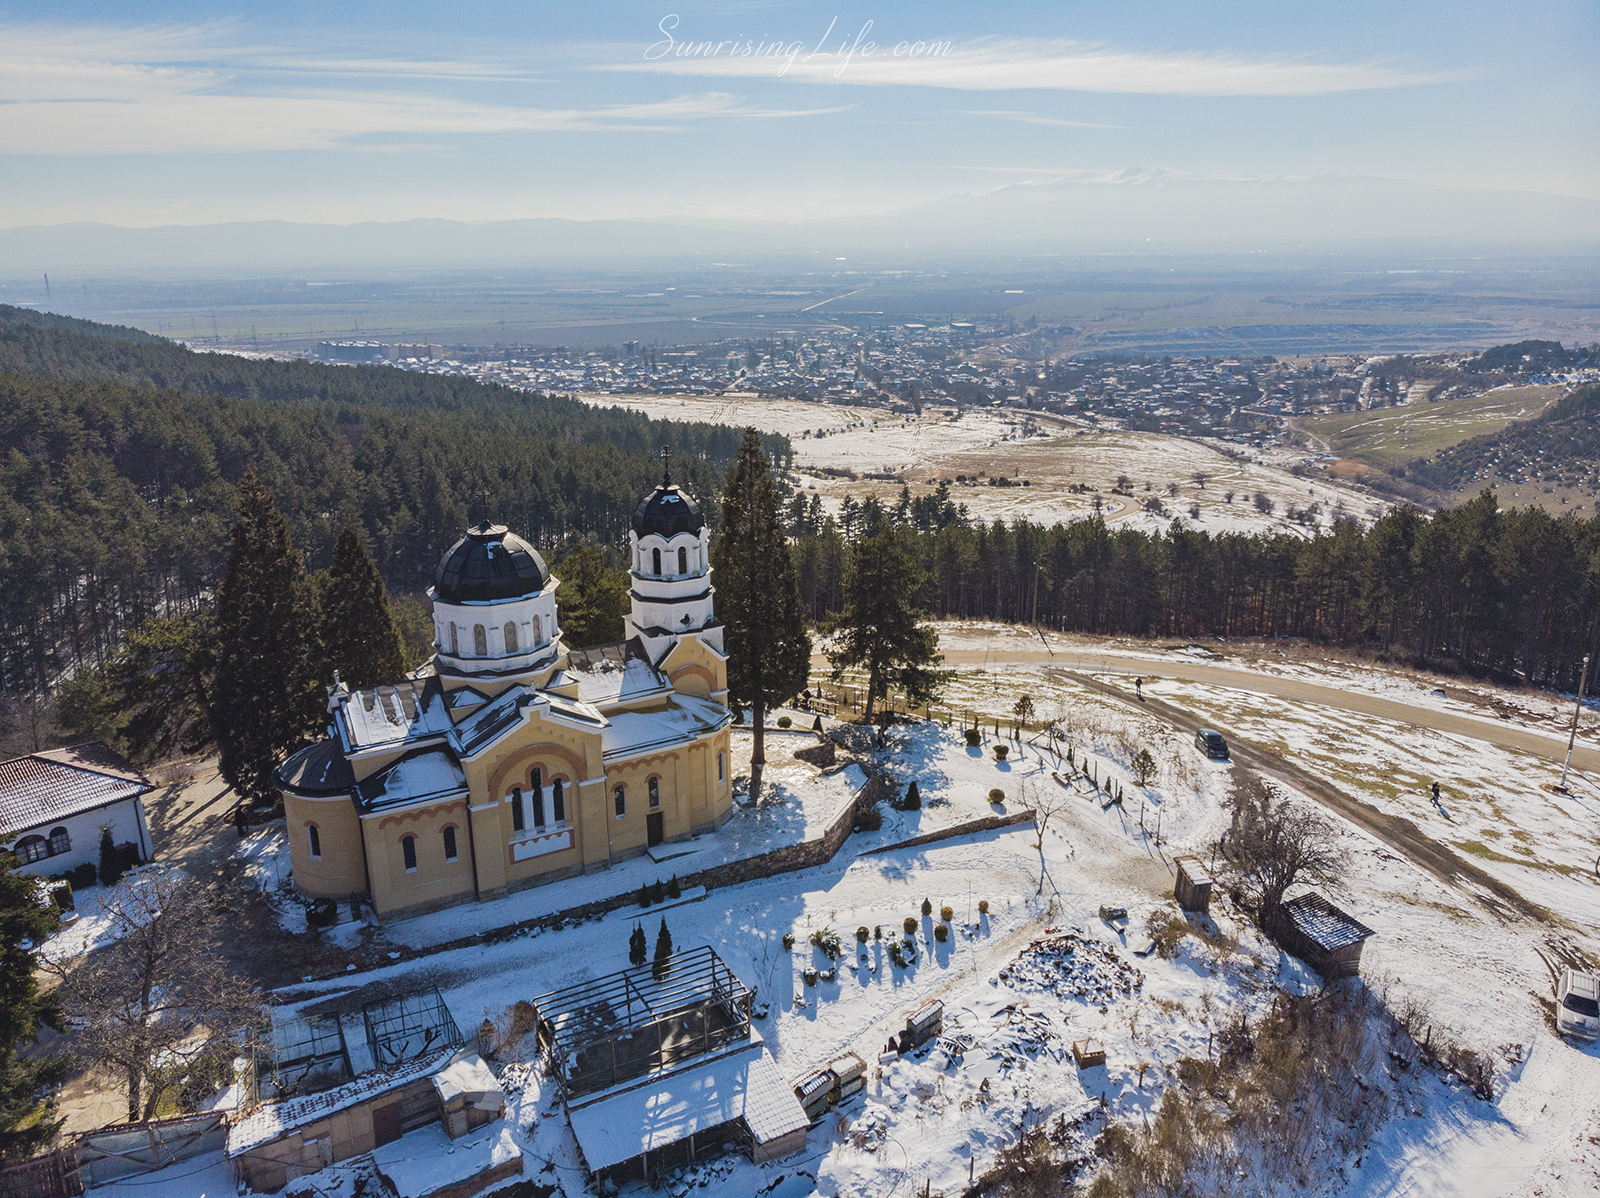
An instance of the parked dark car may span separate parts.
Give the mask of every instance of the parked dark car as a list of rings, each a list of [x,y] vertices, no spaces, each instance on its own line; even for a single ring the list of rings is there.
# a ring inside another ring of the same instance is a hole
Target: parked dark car
[[[1196,747],[1205,754],[1208,758],[1218,760],[1229,760],[1230,756],[1228,744],[1221,734],[1212,729],[1202,728],[1197,731],[1195,738]]]

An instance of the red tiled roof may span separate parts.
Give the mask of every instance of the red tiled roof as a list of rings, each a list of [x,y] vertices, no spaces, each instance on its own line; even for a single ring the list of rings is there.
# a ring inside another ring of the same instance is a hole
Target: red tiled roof
[[[149,781],[127,761],[99,741],[82,745],[39,753],[0,762],[0,835],[8,838],[67,817],[140,795],[153,789]]]

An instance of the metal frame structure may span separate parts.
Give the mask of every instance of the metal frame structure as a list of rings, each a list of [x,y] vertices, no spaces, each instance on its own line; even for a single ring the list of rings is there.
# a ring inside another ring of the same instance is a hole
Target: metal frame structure
[[[274,1098],[288,1097],[303,1092],[316,1092],[353,1079],[354,1073],[341,1022],[337,1016],[317,1017],[296,1016],[290,1019],[271,1022],[271,1053],[257,1060],[255,1097],[259,1100],[263,1081],[269,1083],[276,1091]],[[303,1091],[302,1082],[310,1076],[315,1083]]]
[[[367,1041],[375,1067],[385,1069],[438,1048],[462,1043],[461,1034],[438,988],[431,987],[367,1004],[361,1009]]]
[[[569,1100],[672,1065],[750,1036],[750,1010],[754,996],[709,946],[702,946],[649,965],[619,972],[535,998],[539,1050],[551,1072],[560,1077]]]

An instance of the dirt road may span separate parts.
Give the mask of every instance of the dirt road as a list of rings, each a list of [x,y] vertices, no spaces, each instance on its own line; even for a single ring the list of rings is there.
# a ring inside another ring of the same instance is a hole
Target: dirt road
[[[1556,920],[1550,911],[1524,898],[1519,892],[1422,832],[1411,820],[1382,812],[1371,804],[1358,800],[1275,753],[1241,740],[1231,730],[1228,734],[1232,758],[1237,764],[1278,778],[1374,836],[1451,887],[1463,891],[1501,919],[1526,919],[1547,927]],[[1161,718],[1185,732],[1199,725],[1198,717],[1175,705],[1148,697],[1141,700],[1118,688],[1069,670],[1047,671],[1092,690],[1127,702],[1142,712]]]
[[[1475,739],[1560,762],[1566,754],[1566,740],[1506,722],[1449,713],[1308,682],[1207,663],[1181,660],[1139,661],[1121,655],[1079,650],[1057,650],[1052,656],[1041,649],[1037,652],[962,650],[945,650],[943,664],[947,667],[986,665],[989,669],[1011,665],[1046,665],[1069,671],[1115,673],[1148,678],[1168,677],[1307,702],[1335,709],[1366,714]],[[1600,751],[1580,743],[1573,752],[1572,766],[1582,772],[1600,771]]]

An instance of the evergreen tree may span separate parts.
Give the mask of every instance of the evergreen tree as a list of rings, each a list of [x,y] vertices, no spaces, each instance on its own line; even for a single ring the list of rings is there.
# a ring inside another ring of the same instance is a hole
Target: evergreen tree
[[[631,964],[636,967],[644,965],[647,957],[647,938],[641,924],[637,923],[630,937],[629,950],[629,959]]]
[[[655,976],[659,978],[664,975],[666,968],[665,963],[672,954],[673,950],[672,937],[663,916],[660,926],[653,954],[653,967]]]
[[[554,569],[561,582],[560,595],[560,624],[565,645],[578,648],[622,640],[628,604],[629,576],[626,570],[607,568],[601,556],[590,547],[580,544],[571,550]]]
[[[211,708],[212,724],[218,738],[220,773],[248,801],[262,805],[276,800],[274,771],[283,755],[296,746],[312,728],[320,705],[308,644],[312,607],[309,582],[299,553],[291,545],[288,526],[268,487],[250,470],[238,488],[238,519],[232,530],[227,573],[218,588],[216,610],[217,661]]]
[[[398,681],[404,671],[404,649],[398,624],[389,606],[387,591],[357,526],[347,522],[340,531],[330,567],[318,577],[322,645],[321,682],[331,682],[334,670],[352,690]]]
[[[829,654],[836,682],[849,669],[865,668],[868,678],[863,722],[870,723],[877,700],[895,689],[904,693],[908,705],[922,705],[935,700],[947,674],[935,668],[940,660],[935,629],[922,622],[910,598],[925,581],[907,546],[907,534],[881,523],[873,534],[861,537],[851,546],[848,575],[845,586],[845,609],[838,621],[838,648]]]
[[[42,908],[38,902],[38,877],[16,872],[16,859],[8,853],[0,853],[0,1165],[29,1158],[47,1145],[59,1129],[60,1121],[54,1118],[53,1089],[69,1075],[70,1063],[65,1057],[19,1057],[17,1046],[35,1041],[39,1022],[56,1022],[54,1003],[38,994],[36,978],[40,946],[59,923],[54,908]]]
[[[751,708],[753,734],[751,794],[757,795],[764,761],[764,721],[767,708],[792,697],[807,683],[811,651],[793,558],[784,530],[779,492],[756,430],[748,428],[723,493],[719,531],[711,556],[720,617],[724,623],[729,692],[734,702]]]
[[[98,877],[101,884],[108,887],[113,886],[120,880],[124,872],[122,856],[114,841],[109,826],[103,829],[99,844],[99,856]]]

